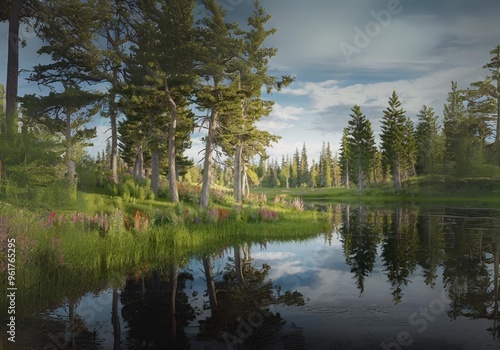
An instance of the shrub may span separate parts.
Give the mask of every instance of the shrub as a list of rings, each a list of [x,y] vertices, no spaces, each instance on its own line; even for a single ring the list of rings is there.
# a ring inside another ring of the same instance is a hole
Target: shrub
[[[302,199],[300,198],[294,198],[292,202],[291,203],[291,207],[295,209],[300,211],[304,211],[304,204]]]
[[[193,185],[189,183],[183,182],[179,182],[178,185],[178,190],[179,198],[180,200],[188,203],[197,204],[199,201],[199,197],[201,190],[202,189],[198,186]]]

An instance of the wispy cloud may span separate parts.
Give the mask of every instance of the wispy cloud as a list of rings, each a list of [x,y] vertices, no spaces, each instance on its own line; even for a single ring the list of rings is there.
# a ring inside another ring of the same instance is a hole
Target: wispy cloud
[[[299,120],[301,115],[303,115],[305,111],[304,108],[295,106],[284,106],[280,104],[276,103],[273,107],[273,109],[269,116],[270,117],[262,118],[257,124],[259,128],[266,130],[272,130],[285,129],[290,128],[294,126],[294,121]]]

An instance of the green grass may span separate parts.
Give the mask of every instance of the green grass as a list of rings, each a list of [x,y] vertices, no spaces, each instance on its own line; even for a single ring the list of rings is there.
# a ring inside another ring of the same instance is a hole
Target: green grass
[[[279,214],[279,222],[259,222],[256,216],[260,207],[244,206],[236,219],[228,218],[222,222],[212,223],[194,223],[190,221],[180,221],[176,224],[169,222],[161,222],[157,225],[152,224],[154,215],[167,215],[188,209],[195,213],[201,212],[194,207],[184,204],[176,205],[159,200],[124,203],[111,196],[79,193],[79,204],[54,213],[56,220],[61,217],[61,222],[48,227],[42,224],[41,216],[50,214],[45,210],[36,211],[0,204],[0,215],[9,217],[8,237],[16,240],[16,261],[18,296],[23,302],[18,311],[20,317],[33,310],[44,310],[68,298],[77,298],[90,289],[98,291],[109,287],[114,283],[119,286],[126,274],[141,275],[153,270],[160,271],[174,263],[180,266],[186,265],[191,258],[200,258],[217,253],[232,245],[246,243],[266,243],[272,241],[288,241],[309,239],[331,229],[327,214],[310,211],[299,212],[280,205],[272,208]],[[150,215],[150,227],[140,230],[122,230],[104,235],[97,229],[73,222],[73,212],[85,210],[88,214],[108,211],[120,205],[125,213],[134,213],[137,209]],[[3,287],[7,286],[7,273],[4,269],[0,274]],[[7,301],[5,295],[0,300],[0,307],[4,308]]]
[[[437,185],[433,187],[427,184],[423,186],[413,185],[409,189],[407,188],[398,193],[390,186],[383,186],[379,188],[369,188],[361,192],[355,188],[348,189],[344,188],[292,188],[288,189],[278,188],[256,188],[251,191],[256,195],[262,193],[266,194],[271,202],[277,194],[278,195],[290,200],[296,197],[302,198],[306,203],[313,204],[333,204],[346,203],[353,204],[357,203],[384,206],[398,204],[424,204],[474,206],[500,207],[500,191],[496,189],[467,188],[459,189],[447,189]]]

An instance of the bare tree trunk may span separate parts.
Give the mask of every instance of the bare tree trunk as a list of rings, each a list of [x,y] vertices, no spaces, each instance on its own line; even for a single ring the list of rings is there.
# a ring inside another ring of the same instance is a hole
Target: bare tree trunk
[[[233,190],[236,203],[241,203],[242,199],[242,190],[243,186],[242,179],[242,163],[241,165],[242,157],[242,153],[243,149],[239,142],[235,149],[234,164],[233,189]]]
[[[71,130],[71,115],[69,111],[66,111],[66,125],[65,138],[66,138],[65,142],[66,146],[65,154],[66,168],[67,178],[70,184],[74,184],[75,178],[75,164],[71,158],[71,153],[72,149],[71,144],[72,139]]]
[[[247,174],[246,170],[246,166],[244,164],[243,169],[243,176],[242,183],[243,189],[242,187],[242,192],[245,198],[248,198],[250,195],[249,183]]]
[[[134,165],[133,172],[133,176],[134,180],[139,181],[144,179],[144,152],[141,144],[138,149]]]
[[[213,275],[213,269],[211,261],[211,259],[208,255],[207,257],[203,258],[203,263],[205,276],[209,298],[210,305],[212,312],[212,317],[217,311],[218,306],[217,302],[216,289],[214,280]]]
[[[171,278],[171,287],[172,289],[171,294],[171,298],[170,302],[171,306],[171,330],[172,338],[177,338],[177,334],[176,303],[176,298],[178,283],[178,266],[175,264],[172,266],[170,280]]]
[[[373,174],[373,180],[376,188],[377,186],[378,188],[378,183],[376,171],[376,167],[374,166],[372,170]]]
[[[26,0],[13,0],[11,3],[11,10],[9,20],[9,31],[7,69],[6,92],[6,137],[11,140],[17,133],[17,101],[18,87],[19,65],[19,34],[20,20],[22,7]]]
[[[159,151],[153,147],[151,151],[151,186],[152,192],[156,195],[158,194],[159,182],[160,172],[160,168]],[[154,126],[155,118],[153,115],[149,115],[148,120],[149,118],[149,136],[152,138],[154,134]]]
[[[500,239],[497,238],[496,242],[494,244],[495,253],[494,258],[494,300],[495,298],[494,305],[494,316],[497,317],[498,315],[498,303],[499,295],[498,287],[499,289],[498,282],[499,273],[500,255]]]
[[[497,111],[496,124],[497,122],[496,129],[495,142],[497,146],[497,156],[499,160],[499,165],[500,163],[500,46],[497,46],[497,61],[499,65],[497,68],[498,75],[497,80]]]
[[[347,158],[346,169],[346,188],[348,189],[350,188],[349,181],[350,183],[349,178],[349,161]]]
[[[239,287],[242,288],[244,287],[245,283],[243,272],[242,262],[241,253],[241,249],[239,244],[233,245],[234,253],[235,267],[237,279],[238,281]]]
[[[113,350],[120,350],[121,348],[121,331],[119,315],[118,304],[119,297],[117,288],[113,288],[112,305],[112,315],[111,319],[113,327],[113,338],[114,336]]]
[[[363,191],[364,187],[363,188],[363,183],[364,177],[363,170],[360,168],[358,171],[358,185],[359,191]]]
[[[167,81],[165,78],[165,91],[168,101],[170,105],[171,115],[171,121],[169,130],[168,143],[168,177],[170,197],[170,201],[174,203],[179,203],[179,198],[177,186],[176,154],[175,140],[175,136],[177,124],[177,105],[171,96],[167,83]]]
[[[393,182],[396,190],[399,191],[401,190],[401,180],[400,167],[398,162],[394,165],[393,172]]]
[[[110,165],[112,173],[112,180],[114,184],[118,184],[118,168],[117,170],[118,162],[118,150],[117,152],[118,147],[118,143],[117,120],[117,112],[113,102],[111,102],[109,108],[110,115],[111,133],[111,156]],[[115,95],[112,95],[112,99],[114,100]]]
[[[159,184],[160,166],[159,151],[155,149],[152,150],[151,159],[152,170],[151,173],[151,187],[152,191],[156,196],[158,193]]]
[[[213,161],[212,156],[215,145],[215,135],[217,128],[218,110],[212,110],[211,115],[209,121],[209,127],[208,134],[206,138],[206,142],[204,163],[203,172],[202,183],[202,187],[200,197],[200,208],[207,208],[209,204],[210,196],[210,190],[212,179],[212,165]]]

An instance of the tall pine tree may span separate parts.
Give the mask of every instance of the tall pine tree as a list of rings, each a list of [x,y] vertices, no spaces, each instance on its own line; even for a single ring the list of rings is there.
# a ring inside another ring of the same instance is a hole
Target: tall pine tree
[[[396,190],[401,190],[401,179],[402,171],[404,171],[407,159],[407,150],[405,147],[407,132],[405,112],[401,107],[401,104],[395,90],[389,100],[389,107],[384,111],[384,115],[381,122],[381,146],[384,158],[385,158],[391,170],[393,183]]]
[[[359,190],[362,191],[364,188],[365,177],[369,174],[371,162],[376,152],[373,133],[370,122],[362,112],[359,106],[355,105],[351,110],[350,118],[348,122],[348,143],[350,144],[351,158],[358,175],[357,181]]]

